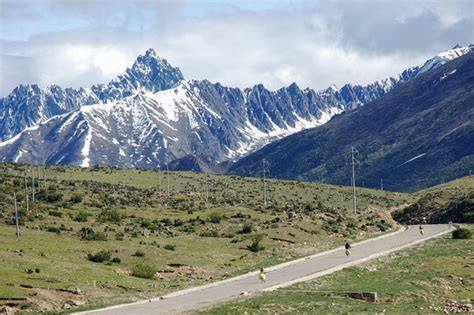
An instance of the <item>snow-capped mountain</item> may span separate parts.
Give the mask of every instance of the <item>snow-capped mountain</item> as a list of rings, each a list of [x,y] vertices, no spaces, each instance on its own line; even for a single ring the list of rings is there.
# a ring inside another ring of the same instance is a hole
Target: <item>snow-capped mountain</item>
[[[78,110],[62,115],[57,116],[24,131],[12,138],[0,144],[0,155],[3,160],[32,163],[41,161],[44,149],[47,164],[71,164],[85,166],[106,164],[128,167],[154,167],[161,163],[192,154],[211,156],[218,162],[236,158],[273,140],[303,129],[325,123],[333,115],[344,110],[337,102],[329,106],[312,91],[302,91],[295,84],[275,92],[270,92],[261,85],[244,91],[239,89],[223,87],[219,84],[212,84],[207,81],[190,81],[182,80],[173,88],[154,93],[146,90],[118,100],[83,106]]]
[[[339,90],[333,86],[318,92],[311,89],[300,89],[295,83],[273,92],[260,85],[244,90],[206,81],[184,80],[181,71],[159,57],[153,49],[138,57],[132,68],[106,85],[98,85],[85,89],[62,89],[56,86],[42,89],[35,85],[18,87],[8,96],[0,100],[0,141],[0,160],[30,163],[40,163],[44,157],[48,164],[99,165],[103,164],[127,167],[143,167],[148,168],[189,155],[203,156],[217,162],[236,159],[272,141],[301,130],[323,124],[336,114],[372,101],[404,82],[418,75],[425,67],[436,68],[447,60],[474,50],[472,45],[464,48],[456,47],[429,60],[421,67],[414,67],[404,71],[398,76],[364,86],[345,85]]]
[[[466,54],[474,51],[474,43],[466,47],[462,47],[459,45],[454,46],[452,49],[440,53],[431,59],[426,62],[420,69],[419,73],[423,73],[435,69],[448,62]]]
[[[0,141],[7,140],[20,132],[25,128],[33,126],[54,116],[76,110],[85,105],[97,104],[120,99],[136,94],[143,90],[155,92],[171,88],[184,77],[179,69],[171,66],[166,60],[159,57],[153,49],[149,49],[145,54],[138,57],[131,69],[126,69],[125,75],[120,75],[106,85],[95,85],[90,88],[73,89],[71,88],[63,89],[55,85],[42,89],[35,85],[21,85],[13,90],[11,94],[0,100]]]

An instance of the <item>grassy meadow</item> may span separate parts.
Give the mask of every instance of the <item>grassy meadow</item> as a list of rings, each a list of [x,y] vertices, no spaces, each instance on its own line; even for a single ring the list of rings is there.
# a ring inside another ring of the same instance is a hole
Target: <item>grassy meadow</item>
[[[268,200],[264,206],[261,179],[230,176],[209,176],[188,172],[159,172],[105,168],[48,167],[46,188],[42,179],[32,202],[31,178],[28,179],[29,211],[25,210],[24,173],[31,177],[31,166],[0,163],[0,304],[13,310],[37,311],[91,308],[152,297],[178,289],[215,281],[338,246],[346,239],[354,241],[378,235],[398,228],[389,211],[414,201],[412,195],[366,189],[358,190],[359,215],[352,215],[352,193],[350,187],[344,187],[292,181],[267,180]],[[17,196],[21,237],[16,241],[13,191]]]

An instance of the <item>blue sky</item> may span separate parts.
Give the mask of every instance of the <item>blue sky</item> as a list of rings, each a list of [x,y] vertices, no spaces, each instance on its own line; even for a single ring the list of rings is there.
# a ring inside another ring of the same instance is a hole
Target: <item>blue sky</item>
[[[275,1],[187,0],[161,1],[139,0],[40,0],[0,0],[0,94],[5,96],[18,84],[37,83],[43,86],[55,84],[65,87],[89,86],[98,83],[106,83],[132,65],[137,55],[152,47],[162,56],[181,69],[187,79],[205,79],[231,86],[246,87],[259,83],[273,89],[296,82],[302,87],[322,89],[332,84],[341,85],[347,82],[364,84],[396,74],[406,68],[420,63],[434,55],[457,44],[466,45],[474,42],[473,0],[382,1],[358,0],[287,0]]]

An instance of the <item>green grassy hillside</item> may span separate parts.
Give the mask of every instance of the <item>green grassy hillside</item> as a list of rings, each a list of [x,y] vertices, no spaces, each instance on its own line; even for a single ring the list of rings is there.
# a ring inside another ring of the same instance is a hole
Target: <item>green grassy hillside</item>
[[[400,222],[410,224],[416,224],[425,221],[429,223],[446,223],[450,221],[461,223],[474,223],[474,176],[468,176],[440,185],[435,186],[412,194],[418,201],[405,208],[398,210],[393,213],[393,217]]]
[[[261,179],[232,176],[210,176],[206,182],[209,190],[207,202],[205,195],[206,179],[204,174],[185,172],[160,173],[147,171],[104,168],[86,169],[70,167],[47,167],[47,186],[36,190],[35,202],[30,201],[30,209],[26,213],[23,174],[31,175],[31,167],[22,165],[0,164],[0,304],[14,309],[35,310],[57,310],[80,305],[84,308],[90,308],[146,298],[182,288],[210,282],[338,246],[347,238],[356,241],[398,228],[388,212],[416,201],[411,195],[364,189],[358,191],[360,214],[353,216],[351,209],[351,188],[292,181],[268,180],[268,205],[263,204]],[[15,220],[12,196],[17,193],[21,237],[18,242],[15,236]]]

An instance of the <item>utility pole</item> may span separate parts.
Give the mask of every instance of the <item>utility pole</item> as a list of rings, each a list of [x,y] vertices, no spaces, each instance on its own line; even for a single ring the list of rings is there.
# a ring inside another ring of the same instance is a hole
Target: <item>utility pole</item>
[[[45,190],[47,188],[46,179],[46,161],[44,151],[44,142],[43,145],[42,149],[43,165],[43,184]]]
[[[17,205],[16,194],[14,191],[13,195],[15,211],[15,215],[16,231],[16,236],[18,242],[20,238],[19,221],[19,217]]]
[[[208,207],[208,199],[209,195],[208,182],[208,174],[206,171],[205,176],[205,186],[206,192],[205,190],[206,203],[206,207]]]
[[[167,175],[167,193],[169,199],[170,196],[170,189],[169,174],[169,167],[168,163],[166,163]]]
[[[160,194],[161,192],[161,168],[162,167],[158,166],[158,189],[157,189]]]
[[[31,170],[32,180],[32,202],[36,201],[35,200],[35,178],[34,171],[34,167],[33,165]]]
[[[37,168],[38,184],[38,192],[40,192],[41,188],[41,177],[40,166],[38,163]]]
[[[43,173],[44,189],[48,188],[47,187],[46,176],[46,164],[44,164],[43,167]]]
[[[380,188],[382,192],[384,190],[383,185],[383,178],[381,178],[381,186],[380,187],[382,188]]]
[[[356,160],[354,156],[354,155],[356,151],[352,145],[351,150],[351,155],[352,173],[352,178],[353,196],[353,213],[357,215],[357,211],[356,190],[355,170],[355,168]]]
[[[30,211],[29,210],[29,202],[28,187],[26,171],[25,170],[24,177],[24,182],[25,196],[26,208],[26,212]]]
[[[266,180],[266,176],[268,165],[268,161],[264,159],[262,160],[263,172],[263,196],[264,206],[267,206],[267,193]]]

